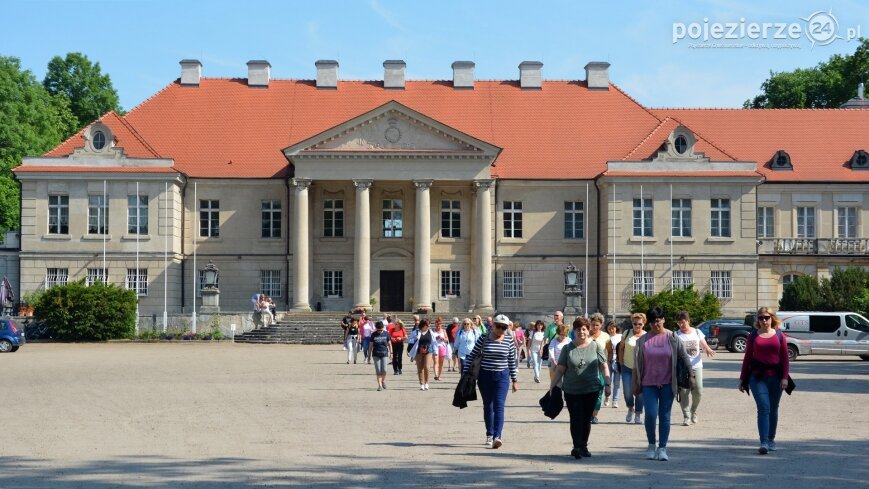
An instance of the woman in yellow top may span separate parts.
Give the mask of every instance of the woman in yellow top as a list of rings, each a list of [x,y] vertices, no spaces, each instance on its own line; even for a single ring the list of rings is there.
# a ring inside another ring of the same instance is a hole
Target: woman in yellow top
[[[642,394],[634,396],[632,390],[632,379],[636,357],[635,350],[638,339],[646,333],[644,329],[646,322],[646,316],[642,313],[633,313],[631,317],[632,329],[625,334],[625,336],[618,345],[617,352],[617,360],[620,366],[623,389],[622,390],[625,403],[628,409],[628,412],[625,418],[626,422],[630,424],[632,417],[635,424],[642,424],[642,415],[643,411]]]

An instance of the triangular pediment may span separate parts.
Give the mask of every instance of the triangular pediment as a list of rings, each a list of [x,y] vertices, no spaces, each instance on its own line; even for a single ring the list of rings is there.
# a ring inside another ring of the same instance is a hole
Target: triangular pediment
[[[396,154],[411,156],[415,154],[431,156],[441,154],[445,156],[495,157],[500,152],[500,148],[450,127],[436,120],[394,101],[392,101],[377,108],[331,128],[315,136],[295,144],[285,149],[284,153],[287,157],[302,156],[355,156],[361,153]]]

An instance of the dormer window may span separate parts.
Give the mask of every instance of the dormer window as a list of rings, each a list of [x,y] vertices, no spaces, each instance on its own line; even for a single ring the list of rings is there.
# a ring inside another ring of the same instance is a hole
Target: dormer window
[[[861,149],[856,151],[852,157],[851,162],[851,166],[852,170],[869,170],[869,155],[866,151]]]
[[[87,143],[85,147],[85,150],[92,153],[104,153],[112,149],[113,135],[110,128],[101,122],[97,121],[90,126],[84,135]]]
[[[104,132],[98,130],[93,132],[93,143],[94,149],[98,150],[102,150],[106,143],[106,138]]]
[[[792,170],[793,168],[791,163],[791,159],[788,153],[783,150],[778,150],[775,154],[771,162],[771,167],[775,170]]]
[[[674,141],[674,145],[676,153],[680,155],[684,155],[688,150],[688,143],[687,138],[681,134],[676,137]]]

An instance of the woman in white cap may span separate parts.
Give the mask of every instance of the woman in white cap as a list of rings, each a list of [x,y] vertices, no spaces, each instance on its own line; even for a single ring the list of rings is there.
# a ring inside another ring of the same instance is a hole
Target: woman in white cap
[[[478,385],[483,401],[483,411],[486,430],[486,447],[497,449],[502,445],[502,433],[504,421],[504,409],[509,385],[512,380],[512,392],[518,391],[517,349],[513,340],[505,334],[510,324],[509,317],[499,313],[493,320],[493,326],[488,334],[479,338],[470,354],[466,357],[463,367],[463,373],[469,370],[477,357],[481,357]]]

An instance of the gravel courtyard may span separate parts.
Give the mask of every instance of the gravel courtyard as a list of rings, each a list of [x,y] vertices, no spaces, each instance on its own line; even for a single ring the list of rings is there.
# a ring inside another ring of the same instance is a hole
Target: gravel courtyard
[[[798,391],[782,400],[777,452],[764,457],[756,455],[755,403],[735,388],[741,356],[720,351],[715,359],[704,360],[706,388],[697,425],[682,428],[678,408],[674,409],[669,462],[644,461],[645,436],[642,426],[624,424],[625,409],[603,408],[589,440],[593,458],[577,461],[568,456],[570,444],[566,410],[553,422],[543,416],[537,404],[548,384],[533,384],[531,371],[520,367],[520,392],[509,395],[503,448],[485,450],[480,401],[461,411],[450,405],[458,373],[448,373],[427,392],[418,391],[413,365],[405,361],[404,376],[387,376],[387,391],[377,392],[373,365],[347,365],[340,346],[253,345],[196,343],[164,344],[112,343],[108,344],[28,344],[15,354],[0,355],[4,371],[2,383],[3,440],[0,446],[0,488],[181,488],[310,487],[322,488],[437,487],[611,487],[626,488],[705,487],[864,488],[869,480],[869,363],[853,357],[805,357],[791,366]]]

